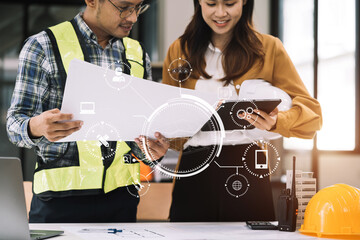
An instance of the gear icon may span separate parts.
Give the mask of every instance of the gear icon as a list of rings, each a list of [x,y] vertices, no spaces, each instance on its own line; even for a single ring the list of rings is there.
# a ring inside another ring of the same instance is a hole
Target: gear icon
[[[248,129],[253,127],[253,122],[254,124],[259,116],[256,116],[256,119],[253,121],[248,122],[251,118],[251,114],[254,114],[258,108],[254,101],[250,101],[250,106],[245,109],[242,109],[240,105],[241,102],[235,102],[230,111],[230,115],[233,122],[238,126],[243,129]]]

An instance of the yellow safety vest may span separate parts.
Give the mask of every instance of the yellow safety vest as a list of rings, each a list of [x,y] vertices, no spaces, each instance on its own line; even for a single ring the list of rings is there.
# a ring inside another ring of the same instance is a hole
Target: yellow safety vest
[[[103,192],[107,193],[118,188],[140,182],[140,163],[124,163],[124,154],[128,153],[131,149],[125,142],[117,142],[116,151],[113,161],[106,170],[103,163],[102,153],[100,147],[94,152],[89,153],[85,144],[93,144],[97,141],[77,141],[77,146],[79,154],[79,166],[67,166],[56,168],[39,169],[37,163],[34,175],[33,186],[34,193],[41,197],[65,196],[74,195],[83,195],[87,192]],[[70,61],[75,58],[83,60],[89,61],[86,51],[84,41],[74,20],[70,22],[64,22],[46,30],[52,44],[60,74],[63,81],[63,88],[65,85],[65,81]],[[129,38],[123,38],[123,42],[125,49],[125,57],[131,69],[130,75],[143,78],[145,73],[144,66],[144,53],[142,47],[139,42]]]

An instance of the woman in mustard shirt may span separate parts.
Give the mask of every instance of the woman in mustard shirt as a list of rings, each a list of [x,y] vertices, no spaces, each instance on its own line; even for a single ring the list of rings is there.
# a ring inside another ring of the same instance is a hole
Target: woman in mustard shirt
[[[225,88],[232,93],[232,99],[237,99],[242,84],[245,80],[254,79],[261,79],[275,87],[285,91],[291,98],[291,109],[284,111],[275,110],[269,114],[260,111],[261,118],[249,113],[248,121],[258,129],[279,134],[285,137],[294,137],[311,139],[321,127],[322,123],[321,109],[318,101],[310,96],[285,50],[280,40],[272,36],[258,33],[253,26],[252,19],[254,0],[195,0],[195,13],[184,34],[171,45],[164,62],[163,83],[184,88],[217,92],[221,88]],[[234,169],[228,168],[222,168],[212,163],[206,170],[194,176],[179,179],[175,179],[170,214],[170,221],[234,221],[257,220],[274,220],[274,213],[272,193],[269,177],[260,178],[251,173],[251,169],[238,168],[239,173],[251,183],[249,188],[243,196],[235,197],[228,193],[224,184],[229,175],[234,174]],[[252,142],[246,139],[241,131],[226,134],[221,154],[216,160],[226,166],[232,166],[239,165],[244,152]],[[178,170],[185,169],[194,164],[202,158],[202,150],[206,151],[206,138],[193,136],[186,144],[180,155]],[[168,68],[172,61],[179,58],[185,59],[191,64],[192,72],[189,78],[185,81],[174,81],[168,73]],[[247,157],[256,158],[253,150]]]

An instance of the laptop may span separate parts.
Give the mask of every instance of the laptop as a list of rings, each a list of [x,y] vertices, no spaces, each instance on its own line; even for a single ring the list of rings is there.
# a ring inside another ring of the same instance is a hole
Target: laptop
[[[44,239],[60,235],[64,231],[58,231],[36,230],[29,231],[29,227],[27,217],[23,184],[23,180],[20,160],[18,158],[0,157],[0,239],[13,240],[27,240]]]
[[[95,114],[95,103],[93,102],[81,102],[80,105],[80,114]]]

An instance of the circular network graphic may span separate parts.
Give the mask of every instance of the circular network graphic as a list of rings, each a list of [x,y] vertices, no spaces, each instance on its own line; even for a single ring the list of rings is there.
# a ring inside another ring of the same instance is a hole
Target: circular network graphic
[[[120,139],[119,135],[120,136],[115,127],[111,126],[111,125],[104,122],[100,122],[90,127],[86,133],[85,136],[84,140],[85,146],[87,150],[90,154],[96,158],[99,156],[98,154],[100,150],[101,145],[102,146],[106,147],[106,152],[102,157],[103,160],[114,156],[116,152],[116,150],[115,146],[113,146],[112,142],[108,141],[110,138],[114,139]]]
[[[130,85],[132,81],[132,77],[129,75],[124,76],[124,73],[130,73],[130,67],[125,63],[121,61],[115,61],[107,67],[104,73],[104,78],[106,83],[109,87],[118,91],[122,90],[129,86]]]
[[[251,174],[256,177],[260,178],[264,178],[269,176],[276,171],[281,160],[278,152],[274,145],[266,141],[261,140],[257,142],[254,142],[248,146],[244,152],[242,159],[243,164],[245,169]],[[274,165],[271,169],[270,165]],[[259,147],[260,144],[263,147]]]
[[[138,173],[137,174],[138,178],[135,180],[131,177],[129,177],[128,182],[132,183],[126,187],[128,192],[133,196],[137,198],[139,198],[147,193],[151,185],[148,179],[145,175]],[[144,181],[139,181],[140,177],[144,179],[146,180]],[[130,188],[130,186],[134,186],[136,190],[135,192],[133,188]]]
[[[198,122],[208,122],[204,125],[213,133],[210,137],[212,142],[219,143],[209,146],[200,148],[195,151],[199,151],[196,161],[183,161],[178,170],[162,164],[161,162],[153,166],[154,168],[167,175],[174,177],[186,177],[194,175],[201,172],[206,169],[216,156],[219,156],[222,147],[223,137],[225,136],[223,123],[214,108],[202,99],[188,95],[182,95],[182,97],[171,100],[155,110],[150,117],[146,120],[142,131],[144,136],[154,136],[154,132],[158,131],[158,129],[172,129],[175,123],[178,127],[176,131],[168,132],[161,132],[166,138],[177,138],[171,142],[172,146],[179,144],[177,147],[182,149],[184,143],[189,136],[192,136],[203,127],[195,125],[193,120],[197,118]],[[156,159],[155,155],[150,148],[145,147],[144,149],[147,159]],[[147,146],[148,138],[143,138],[143,145]],[[183,157],[190,153],[186,148],[183,152]],[[184,114],[180,120],[178,116],[179,112]],[[167,120],[165,125],[163,119]]]
[[[228,193],[233,196],[237,198],[241,197],[241,196],[245,195],[248,190],[250,186],[250,185],[246,177],[240,174],[236,173],[228,177],[227,181],[226,179],[225,187]]]
[[[171,78],[176,81],[180,83],[181,83],[187,80],[191,75],[193,71],[193,70],[190,64],[187,60],[180,58],[173,60],[170,64],[168,68],[168,72]]]
[[[252,124],[256,122],[256,121],[259,116],[254,112],[258,110],[258,108],[256,105],[253,101],[238,101],[240,102],[235,102],[231,109],[230,114],[232,120],[235,124],[241,128],[246,129],[247,129],[253,126]],[[250,115],[255,113],[256,117],[256,119],[255,120],[251,120],[251,116]],[[244,108],[244,104],[246,105]]]

